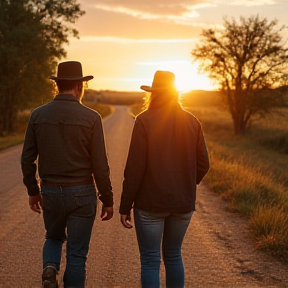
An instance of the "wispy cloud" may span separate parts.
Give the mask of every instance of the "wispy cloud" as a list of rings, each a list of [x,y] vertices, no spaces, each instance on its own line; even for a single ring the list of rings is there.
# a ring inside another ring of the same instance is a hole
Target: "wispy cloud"
[[[83,36],[85,37],[81,37],[81,42],[101,42],[120,43],[124,44],[131,43],[184,43],[195,42],[195,38],[186,38],[180,39],[182,38],[164,39],[135,39],[125,38],[115,37],[111,37]],[[73,39],[71,41],[78,41],[77,39]]]
[[[173,22],[177,24],[188,25],[192,25],[193,27],[193,21],[190,20],[192,20],[199,17],[199,15],[196,10],[194,10],[192,6],[188,6],[183,9],[183,13],[181,14],[164,13],[160,13],[156,11],[146,11],[140,10],[140,8],[135,9],[127,7],[121,6],[113,6],[100,4],[96,4],[95,3],[94,8],[105,11],[125,14],[139,19],[148,20],[157,20],[165,22]]]
[[[229,6],[239,6],[243,7],[258,6],[273,5],[281,2],[284,0],[209,0],[177,0],[179,1],[171,0],[147,0],[143,1],[127,0],[98,0],[97,4],[93,4],[94,8],[106,11],[124,14],[142,19],[150,19],[164,21],[171,21],[178,24],[188,25],[192,25],[194,20],[200,17],[198,10],[213,7],[218,7],[222,5]]]
[[[138,19],[149,20],[153,20],[181,25],[189,26],[193,27],[206,26],[206,24],[198,23],[204,10],[214,8],[233,6],[249,7],[254,6],[264,6],[276,4],[281,2],[281,0],[209,0],[177,0],[179,1],[171,0],[147,0],[143,1],[127,0],[98,0],[96,4],[92,4],[94,8],[103,11],[124,14]]]
[[[276,3],[280,1],[272,0],[229,0],[218,0],[220,1],[216,1],[220,4],[230,5],[239,6],[247,6],[245,7],[258,6],[271,5],[278,4]]]

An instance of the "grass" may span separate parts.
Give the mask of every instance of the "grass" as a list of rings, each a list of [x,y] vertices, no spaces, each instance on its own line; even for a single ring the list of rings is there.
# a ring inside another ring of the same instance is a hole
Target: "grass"
[[[241,214],[246,217],[259,249],[267,251],[288,262],[288,145],[288,109],[282,109],[281,113],[276,114],[266,119],[255,119],[251,128],[243,138],[234,136],[230,114],[219,107],[205,103],[204,107],[201,104],[185,108],[196,116],[202,124],[210,156],[211,168],[204,180],[209,186],[214,191],[227,203],[227,209]],[[135,116],[142,110],[141,105],[133,105],[131,111]]]
[[[288,261],[288,156],[286,142],[281,139],[288,134],[288,125],[282,125],[288,122],[287,111],[285,116],[275,116],[265,119],[258,119],[244,137],[233,136],[232,123],[229,114],[219,108],[210,107],[187,108],[201,121],[204,130],[211,161],[211,169],[205,179],[211,189],[219,194],[227,203],[227,208],[233,211],[238,212],[246,216],[258,247],[260,249],[268,251]],[[283,123],[279,128],[279,121]]]
[[[24,137],[24,133],[14,133],[16,134],[5,136],[0,136],[0,150],[6,149],[6,148],[17,145],[23,142]]]
[[[84,101],[83,104],[98,112],[101,116],[103,118],[104,118],[109,115],[113,112],[113,106],[99,103],[96,103],[92,101]]]
[[[30,113],[30,111],[26,111],[19,113],[16,123],[15,131],[14,133],[10,135],[0,136],[0,150],[2,150],[12,146],[20,144],[23,142],[26,128],[28,121]],[[112,113],[113,109],[112,106],[104,104],[97,103],[93,101],[83,101],[83,104],[97,111],[101,116],[103,118],[107,116]]]

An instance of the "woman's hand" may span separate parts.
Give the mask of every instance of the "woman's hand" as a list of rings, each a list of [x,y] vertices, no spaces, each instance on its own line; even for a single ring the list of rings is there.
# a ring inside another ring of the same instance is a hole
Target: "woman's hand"
[[[124,227],[129,229],[133,228],[132,224],[131,223],[131,216],[129,215],[120,215],[120,219],[121,223]]]

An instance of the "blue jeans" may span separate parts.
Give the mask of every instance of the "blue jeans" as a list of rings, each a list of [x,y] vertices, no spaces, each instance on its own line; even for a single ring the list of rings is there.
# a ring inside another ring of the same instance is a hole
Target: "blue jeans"
[[[186,214],[172,213],[168,212],[156,213],[147,212],[134,208],[134,220],[140,254],[141,266],[141,282],[142,288],[160,288],[160,278],[159,274],[161,258],[161,241],[162,243],[162,252],[166,274],[166,288],[184,288],[184,268],[182,259],[181,248],[183,241],[185,235],[193,213],[193,211]]]
[[[84,288],[86,279],[86,268],[85,268],[91,235],[96,213],[96,190],[94,185],[80,185],[82,186],[62,187],[57,187],[41,186],[43,216],[46,233],[46,238],[43,249],[43,269],[48,263],[56,265],[57,272],[60,268],[62,246],[65,240],[67,240],[66,255],[66,268],[64,274],[64,287]]]

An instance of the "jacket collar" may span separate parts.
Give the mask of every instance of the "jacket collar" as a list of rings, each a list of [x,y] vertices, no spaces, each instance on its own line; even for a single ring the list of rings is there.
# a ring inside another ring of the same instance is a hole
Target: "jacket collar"
[[[58,94],[54,99],[54,100],[67,101],[75,101],[79,102],[79,101],[74,95],[70,94]]]

